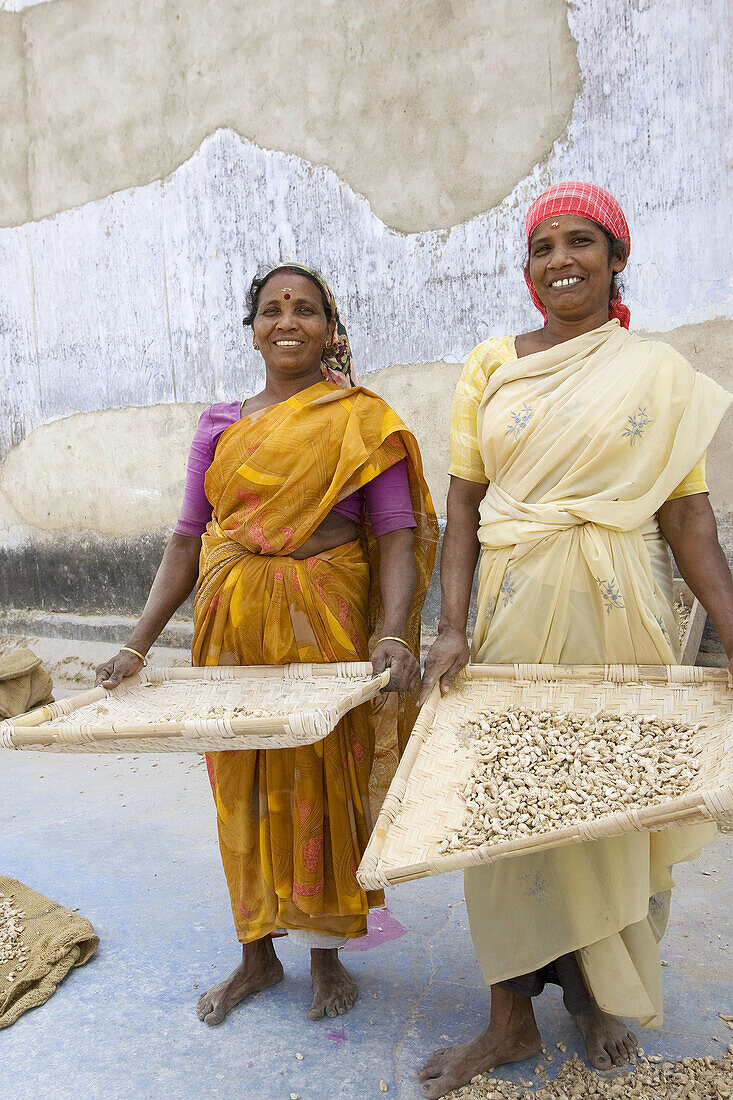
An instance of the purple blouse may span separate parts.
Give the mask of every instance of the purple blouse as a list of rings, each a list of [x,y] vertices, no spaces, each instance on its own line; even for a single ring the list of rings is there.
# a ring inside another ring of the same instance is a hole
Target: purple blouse
[[[212,516],[212,506],[205,494],[204,483],[205,475],[213,460],[217,443],[224,430],[241,418],[240,402],[216,403],[202,413],[190,449],[183,502],[174,533],[200,538]],[[402,460],[375,478],[363,488],[359,489],[334,505],[332,511],[357,524],[365,503],[376,537],[392,531],[416,526],[410,495],[406,460]]]

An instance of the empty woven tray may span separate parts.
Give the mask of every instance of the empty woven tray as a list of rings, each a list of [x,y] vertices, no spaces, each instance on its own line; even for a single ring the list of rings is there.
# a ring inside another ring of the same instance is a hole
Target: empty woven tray
[[[148,667],[110,690],[99,687],[0,723],[0,747],[53,752],[170,752],[281,748],[311,744],[323,739],[349,710],[373,698],[389,680],[388,671],[375,677],[368,662],[271,666],[220,666],[200,668]]]
[[[356,876],[367,890],[573,842],[704,821],[733,825],[733,695],[726,670],[694,667],[503,665],[474,665],[461,674],[454,689],[441,698],[437,685],[422,709]],[[441,855],[439,845],[462,823],[465,807],[460,792],[474,767],[475,755],[464,731],[468,721],[483,710],[502,712],[516,706],[540,711],[551,709],[590,716],[597,712],[654,714],[680,722],[706,723],[693,739],[700,768],[686,795],[652,806],[600,816],[563,828],[511,840],[487,843],[470,850]]]

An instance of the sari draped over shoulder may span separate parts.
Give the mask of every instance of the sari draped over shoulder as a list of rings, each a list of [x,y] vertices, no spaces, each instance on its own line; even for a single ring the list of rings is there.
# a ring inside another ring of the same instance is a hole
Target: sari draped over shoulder
[[[668,345],[631,335],[614,321],[540,353],[505,362],[491,373],[477,416],[478,442],[489,485],[480,509],[480,562],[477,624],[473,641],[472,660],[485,663],[669,664],[679,662],[679,643],[673,606],[671,562],[655,514],[689,472],[711,440],[732,396],[696,371]],[[512,859],[466,872],[466,892],[474,941],[487,983],[498,982],[539,968],[566,953],[576,950],[589,988],[603,1010],[639,1018],[644,1025],[662,1026],[661,985],[657,942],[664,928],[655,896],[671,887],[670,865],[693,857],[715,832],[707,825],[607,839]]]
[[[383,399],[362,388],[343,389],[326,380],[227,428],[220,438],[205,486],[214,514],[203,538],[194,616],[193,664],[197,665],[351,661],[368,660],[369,640],[380,624],[378,547],[364,515],[357,540],[304,560],[292,557],[339,501],[406,457],[416,525],[415,542],[418,582],[407,634],[414,653],[419,654],[420,611],[431,573],[437,539],[437,525],[414,437]],[[349,713],[322,743],[293,749],[208,753],[207,762],[216,805],[220,846],[239,941],[248,943],[282,927],[345,937],[364,935],[368,908],[383,901],[380,893],[365,894],[354,876],[372,827],[373,800],[382,797],[415,718],[414,698],[389,696],[378,714],[367,704]]]

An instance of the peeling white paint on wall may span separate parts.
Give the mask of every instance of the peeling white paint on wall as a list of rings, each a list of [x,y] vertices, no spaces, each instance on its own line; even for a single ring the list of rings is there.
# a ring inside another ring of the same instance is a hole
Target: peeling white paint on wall
[[[321,269],[332,284],[350,332],[358,372],[362,375],[391,364],[458,360],[487,335],[527,328],[539,321],[523,284],[523,211],[546,184],[564,178],[594,179],[616,193],[630,216],[633,252],[626,282],[635,328],[663,330],[730,314],[733,267],[725,232],[731,214],[723,153],[732,98],[726,0],[690,6],[647,0],[625,0],[628,37],[618,42],[603,33],[609,19],[618,20],[618,2],[573,4],[569,16],[584,82],[566,136],[557,142],[547,163],[537,167],[500,206],[450,230],[403,235],[388,229],[334,173],[291,156],[260,149],[227,130],[218,131],[167,180],[119,193],[37,223],[0,230],[0,349],[11,408],[0,426],[0,457],[39,424],[77,412],[128,405],[212,401],[255,391],[263,368],[241,323],[248,280],[260,264],[296,257]]]

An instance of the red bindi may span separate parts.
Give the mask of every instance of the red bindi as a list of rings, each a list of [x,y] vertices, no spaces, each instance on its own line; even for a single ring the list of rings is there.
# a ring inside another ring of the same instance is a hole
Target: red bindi
[[[285,300],[289,300],[291,297],[290,288],[286,288],[284,291],[283,296]]]

